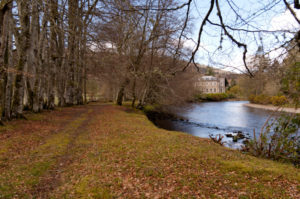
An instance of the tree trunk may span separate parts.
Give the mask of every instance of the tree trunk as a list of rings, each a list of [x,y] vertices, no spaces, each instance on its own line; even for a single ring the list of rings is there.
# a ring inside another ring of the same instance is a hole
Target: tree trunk
[[[12,116],[18,118],[23,118],[23,110],[24,88],[24,67],[27,61],[27,57],[28,51],[30,44],[30,32],[29,28],[30,26],[29,5],[29,1],[25,0],[19,0],[21,1],[17,1],[18,11],[20,19],[20,30],[21,28],[20,34],[15,38],[18,40],[19,44],[19,48],[18,50],[19,54],[17,66],[17,72],[15,82],[15,90],[13,100],[13,111]]]
[[[59,16],[60,16],[57,20],[57,26],[58,46],[58,53],[59,59],[58,57],[57,74],[57,86],[58,102],[58,106],[63,107],[61,106],[65,106],[66,102],[65,96],[65,92],[66,72],[65,70],[66,66],[66,58],[63,57],[67,57],[65,49],[65,44],[64,40],[65,38],[65,34],[61,31],[60,30],[64,29],[63,16],[60,15],[62,15],[60,12]]]
[[[132,95],[133,99],[132,97],[132,102],[131,106],[134,108],[135,107],[136,95],[136,78],[134,78],[132,88]]]
[[[13,26],[12,19],[13,21],[12,14],[12,6],[10,3],[9,16],[9,30],[8,47],[9,51],[8,52],[8,63],[7,80],[5,98],[5,112],[4,117],[9,120],[11,119],[12,98],[13,90],[13,74],[11,70],[13,67],[13,54],[12,50],[13,42],[13,32],[12,30]]]
[[[124,82],[122,84],[119,90],[117,97],[117,105],[122,106],[123,101],[125,93],[125,89],[126,87],[129,83],[130,82],[128,78],[126,78]]]
[[[26,81],[26,85],[27,97],[26,106],[28,110],[32,110],[33,106],[33,96],[34,98],[33,89],[31,86],[31,85],[29,77],[25,77]]]
[[[10,110],[8,114],[7,112],[6,114],[6,103],[7,85],[11,79],[8,78],[9,70],[11,64],[12,56],[11,51],[12,53],[11,38],[12,40],[11,33],[11,22],[12,18],[11,13],[12,6],[11,3],[4,3],[4,5],[1,5],[0,12],[0,89],[1,93],[0,94],[0,98],[1,110],[2,112],[0,116],[0,124],[2,119],[10,119]]]
[[[76,42],[75,44],[76,38],[76,33],[77,33],[76,29],[76,25],[78,6],[78,1],[68,1],[69,10],[68,15],[69,19],[68,24],[69,25],[68,29],[68,76],[67,80],[66,97],[66,104],[69,105],[74,105],[75,91],[75,66],[75,62]]]
[[[86,105],[87,101],[87,87],[86,83],[87,79],[87,71],[86,64],[84,64],[83,69],[84,70],[83,73],[83,88],[84,92],[83,90],[84,94],[84,102]]]
[[[56,79],[56,72],[58,63],[58,59],[59,55],[57,54],[58,52],[57,29],[58,13],[58,9],[57,0],[51,0],[49,1],[50,5],[50,65],[49,63],[50,68],[49,89],[48,104],[48,108],[50,109],[54,109],[55,103],[55,97]]]

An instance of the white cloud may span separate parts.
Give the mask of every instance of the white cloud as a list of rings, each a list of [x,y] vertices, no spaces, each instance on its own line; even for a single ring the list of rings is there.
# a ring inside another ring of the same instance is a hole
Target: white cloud
[[[270,24],[270,30],[285,30],[295,32],[299,31],[300,27],[300,25],[296,20],[289,10],[286,10],[285,12],[272,18]],[[279,57],[286,53],[284,48],[280,48],[270,52],[270,54],[269,54],[271,59],[278,58],[282,59],[285,57]],[[293,38],[293,34],[287,34],[284,36],[288,37],[287,38],[282,38],[279,40],[288,40],[286,39],[289,38]],[[299,20],[300,18],[300,10],[298,10],[294,9],[294,13],[295,12]]]
[[[196,43],[194,41],[190,40],[185,40],[183,45],[185,49],[186,48],[192,50],[194,50],[196,47]]]
[[[90,42],[89,45],[90,50],[94,51],[95,52],[100,52],[102,50],[106,50],[115,51],[116,49],[116,45],[115,47],[114,43],[110,42],[100,42],[98,43],[94,42]]]
[[[285,12],[272,18],[270,24],[271,25],[270,30],[299,30],[300,26],[295,19],[292,14],[291,14],[289,10],[286,10]],[[300,10],[294,10],[299,19],[300,15]]]

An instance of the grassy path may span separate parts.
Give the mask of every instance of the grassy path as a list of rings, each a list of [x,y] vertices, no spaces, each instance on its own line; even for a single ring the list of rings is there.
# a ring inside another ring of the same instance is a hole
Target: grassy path
[[[300,171],[292,166],[248,156],[232,150],[221,147],[205,139],[198,138],[178,132],[172,132],[156,128],[143,114],[124,108],[111,105],[91,104],[91,105],[66,108],[40,114],[27,115],[29,121],[14,121],[9,123],[4,127],[0,127],[0,198],[300,198]]]

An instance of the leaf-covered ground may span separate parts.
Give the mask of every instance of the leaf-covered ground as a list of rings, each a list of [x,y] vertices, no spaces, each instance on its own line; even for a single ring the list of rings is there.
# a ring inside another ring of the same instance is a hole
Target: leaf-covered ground
[[[59,109],[41,114],[33,114],[27,115],[28,121],[13,121],[0,128],[0,198],[300,198],[300,171],[291,165],[256,158],[220,146],[206,139],[202,139],[178,132],[165,131],[154,126],[142,113],[125,108],[107,104],[90,104],[90,105]]]

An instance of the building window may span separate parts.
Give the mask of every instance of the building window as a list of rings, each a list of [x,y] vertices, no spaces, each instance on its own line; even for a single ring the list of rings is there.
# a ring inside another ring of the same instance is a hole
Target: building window
[[[216,88],[214,88],[214,92],[216,93]]]

